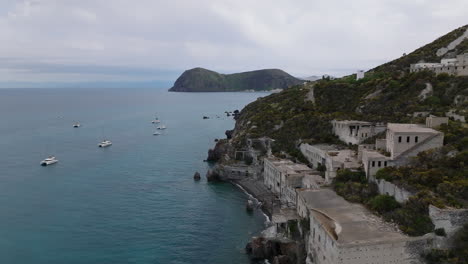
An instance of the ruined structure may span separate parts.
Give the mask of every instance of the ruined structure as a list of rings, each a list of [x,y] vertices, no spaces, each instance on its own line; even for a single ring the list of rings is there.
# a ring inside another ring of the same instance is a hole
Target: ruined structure
[[[456,56],[456,58],[442,59],[440,63],[418,63],[410,65],[410,72],[419,72],[425,70],[429,70],[435,72],[436,74],[445,73],[452,75],[461,76],[468,76],[468,53],[464,53]]]
[[[308,160],[314,169],[323,169],[325,178],[327,183],[331,182],[332,179],[336,177],[337,172],[342,169],[356,169],[361,166],[358,161],[354,151],[348,149],[344,149],[334,145],[320,144],[313,145],[307,144],[301,144],[300,149],[302,153]]]
[[[389,166],[401,166],[407,164],[410,157],[414,157],[420,152],[436,148],[442,147],[443,143],[444,133],[425,126],[414,124],[407,124],[389,123],[385,140],[376,140],[375,146],[365,146],[363,145],[359,147],[359,157],[361,157],[364,169],[368,178],[373,177],[379,169]],[[446,118],[439,118],[431,116],[426,119],[426,123],[430,126],[438,126],[446,121]]]
[[[359,144],[366,139],[375,135],[378,133],[385,131],[386,128],[384,124],[377,124],[369,122],[362,121],[348,120],[341,121],[337,120],[332,120],[333,133],[336,135],[344,142],[348,144]]]
[[[296,204],[297,196],[296,189],[301,188],[309,188],[316,189],[323,183],[323,179],[319,176],[317,171],[311,169],[305,165],[292,162],[291,160],[280,159],[272,157],[273,158],[264,158],[264,183],[270,191],[277,195],[282,203],[287,206],[295,206]]]
[[[305,190],[299,193],[297,210],[299,215],[309,219],[310,226],[308,242],[306,248],[308,253],[307,262],[317,264],[339,264],[344,263],[348,264],[385,263],[403,263],[408,264],[423,263],[420,259],[420,253],[432,244],[432,235],[420,237],[409,237],[400,233],[396,228],[371,213],[361,205],[348,202],[331,190],[326,189],[318,190]]]

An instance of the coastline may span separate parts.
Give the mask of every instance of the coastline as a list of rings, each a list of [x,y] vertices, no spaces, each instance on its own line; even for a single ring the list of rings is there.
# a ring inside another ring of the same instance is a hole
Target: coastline
[[[249,199],[254,200],[258,206],[257,208],[261,210],[262,213],[265,217],[265,224],[267,225],[271,222],[272,216],[271,212],[271,208],[270,208],[266,206],[267,202],[265,199],[262,199],[260,194],[256,191],[255,190],[254,192],[255,188],[250,188],[253,186],[249,186],[249,184],[238,182],[240,181],[230,181],[230,183],[237,187],[249,197]]]
[[[246,193],[260,202],[260,208],[264,214],[268,217],[268,221],[271,221],[274,209],[273,205],[276,198],[277,197],[266,188],[261,181],[247,178],[242,180],[230,180],[230,182]]]

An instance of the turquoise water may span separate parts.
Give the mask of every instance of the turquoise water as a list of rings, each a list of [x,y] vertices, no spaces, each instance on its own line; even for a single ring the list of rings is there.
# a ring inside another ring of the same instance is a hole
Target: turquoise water
[[[224,131],[233,127],[234,121],[224,116],[224,111],[239,109],[264,93],[170,93],[160,90],[136,89],[5,89],[0,92],[0,263],[191,263],[249,263],[243,249],[249,238],[263,228],[264,217],[260,211],[250,215],[245,212],[245,195],[230,184],[208,184],[204,177],[208,165],[201,160],[206,159],[207,149],[214,145],[214,139],[224,137]],[[160,136],[153,136],[154,128],[151,122],[156,112],[168,129]],[[39,162],[50,154],[56,155],[60,163],[46,167],[39,166]],[[101,149],[96,146],[104,137],[114,142],[110,148]],[[202,181],[194,182],[192,177],[196,170],[203,175]],[[81,122],[82,128],[72,128],[73,121]],[[203,115],[222,118],[202,119]]]

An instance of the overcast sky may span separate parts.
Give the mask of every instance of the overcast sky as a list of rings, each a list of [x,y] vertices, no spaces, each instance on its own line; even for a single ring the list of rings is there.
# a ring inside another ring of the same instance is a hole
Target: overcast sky
[[[122,83],[154,82],[164,85],[171,84],[186,68],[203,67],[223,73],[228,73],[266,68],[280,68],[296,76],[302,76],[329,74],[340,76],[361,69],[366,70],[411,51],[458,27],[468,24],[468,0],[462,0],[228,0],[29,0],[0,0],[0,87],[26,86],[40,83],[45,86],[55,83],[105,82]]]

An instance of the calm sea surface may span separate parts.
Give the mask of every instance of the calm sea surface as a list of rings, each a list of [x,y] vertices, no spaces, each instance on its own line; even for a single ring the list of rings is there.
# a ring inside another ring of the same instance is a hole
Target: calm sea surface
[[[244,252],[245,243],[262,229],[265,218],[257,211],[250,215],[245,212],[246,195],[229,184],[207,184],[204,175],[209,165],[202,162],[215,139],[224,137],[224,131],[233,127],[234,121],[224,116],[224,111],[239,109],[266,93],[170,93],[155,89],[0,89],[0,263],[45,263],[49,264],[100,263],[250,263]],[[151,122],[156,112],[167,128],[160,136],[152,136],[155,129]],[[60,163],[46,167],[39,166],[39,162],[51,154],[56,155]],[[104,138],[111,140],[113,145],[103,150],[96,145]],[[194,182],[192,177],[196,170],[204,176],[200,182]],[[81,121],[82,127],[72,128],[73,121]],[[213,117],[207,120],[202,119],[203,115]]]

